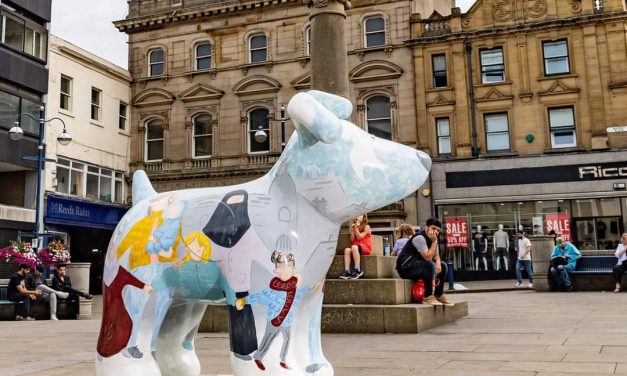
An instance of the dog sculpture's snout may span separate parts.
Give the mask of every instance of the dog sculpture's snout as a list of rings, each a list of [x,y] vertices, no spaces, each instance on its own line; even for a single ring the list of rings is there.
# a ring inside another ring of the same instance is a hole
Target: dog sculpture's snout
[[[432,163],[431,158],[425,153],[421,151],[416,151],[417,155],[418,158],[427,171],[431,171],[430,170]]]

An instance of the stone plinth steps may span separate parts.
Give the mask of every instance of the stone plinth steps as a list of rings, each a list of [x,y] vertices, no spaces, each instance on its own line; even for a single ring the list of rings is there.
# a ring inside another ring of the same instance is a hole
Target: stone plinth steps
[[[412,281],[400,279],[395,270],[395,257],[385,256],[362,256],[363,277],[357,280],[347,280],[337,279],[343,270],[343,256],[336,256],[327,276],[322,315],[322,332],[329,333],[417,333],[455,320],[468,315],[468,304],[464,301],[458,301],[452,306],[435,306],[411,303]],[[228,330],[226,309],[225,305],[208,305],[200,327],[200,332],[220,332]]]

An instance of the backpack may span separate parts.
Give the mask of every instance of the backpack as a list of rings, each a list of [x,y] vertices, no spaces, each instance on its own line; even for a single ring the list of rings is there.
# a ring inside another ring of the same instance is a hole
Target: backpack
[[[424,280],[420,279],[413,284],[412,289],[412,300],[413,302],[422,304],[425,292],[425,289]]]

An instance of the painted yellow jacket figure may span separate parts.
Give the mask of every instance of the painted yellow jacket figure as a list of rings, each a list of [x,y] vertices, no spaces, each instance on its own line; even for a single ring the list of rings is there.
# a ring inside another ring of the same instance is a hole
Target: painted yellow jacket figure
[[[144,217],[134,224],[117,248],[117,259],[121,258],[124,253],[130,248],[129,267],[132,270],[140,266],[151,264],[150,255],[146,249],[148,243],[151,235],[152,229],[159,226],[163,223],[163,211],[153,211],[148,216]],[[178,258],[177,253],[174,251],[170,257],[159,256],[159,262],[173,262]],[[181,232],[179,227],[179,231],[173,244],[172,248],[176,250],[181,239]]]

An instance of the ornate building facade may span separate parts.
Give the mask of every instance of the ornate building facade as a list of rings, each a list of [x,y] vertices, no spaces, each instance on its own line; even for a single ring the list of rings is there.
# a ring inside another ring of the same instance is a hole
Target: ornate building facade
[[[433,206],[440,216],[466,222],[468,240],[476,234],[487,235],[487,259],[494,258],[491,234],[502,224],[511,235],[519,227],[532,234],[546,234],[558,224],[558,232],[568,237],[582,249],[614,249],[622,231],[627,227],[627,163],[627,8],[624,0],[479,0],[464,14],[457,12],[445,17],[434,15],[428,19],[414,19],[411,24],[412,38],[408,43],[413,50],[416,94],[415,101],[418,129],[418,148],[428,150],[434,159],[431,177],[431,194],[419,208]],[[466,248],[457,250],[469,257],[458,264],[482,268],[482,263],[469,262],[472,254],[465,251],[484,245],[469,241]]]
[[[309,89],[311,64],[309,54],[311,43],[308,7],[300,0],[263,1],[259,0],[241,1],[236,5],[219,1],[131,0],[127,19],[115,22],[119,30],[129,35],[129,69],[133,78],[130,121],[131,125],[131,170],[146,169],[157,191],[241,183],[263,175],[279,157],[281,150],[281,123],[273,120],[280,116],[281,109],[296,92]],[[376,135],[414,146],[417,138],[412,51],[403,43],[410,38],[409,22],[419,14],[432,14],[435,8],[442,14],[449,14],[454,1],[357,1],[347,11],[346,37],[351,95],[355,108],[351,121]],[[404,204],[396,205],[383,216],[397,219],[387,220],[387,225],[395,225],[407,216],[415,223],[416,197],[409,197]],[[267,140],[258,143],[253,135],[260,129],[268,134]],[[287,121],[287,139],[292,134],[292,124]]]

